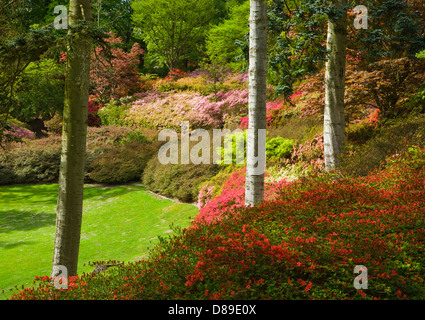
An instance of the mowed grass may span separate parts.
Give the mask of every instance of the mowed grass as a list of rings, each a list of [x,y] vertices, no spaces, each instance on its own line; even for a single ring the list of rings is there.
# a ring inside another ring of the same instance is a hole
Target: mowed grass
[[[83,220],[79,258],[79,273],[90,272],[94,269],[88,262],[113,260],[122,261],[137,261],[146,256],[149,248],[158,243],[158,236],[165,237],[172,233],[172,225],[185,228],[199,211],[195,205],[178,203],[157,197],[138,184],[110,187],[85,185]],[[34,276],[50,275],[53,252],[56,216],[57,184],[39,185],[0,186],[0,299],[8,298],[15,290],[33,284]]]

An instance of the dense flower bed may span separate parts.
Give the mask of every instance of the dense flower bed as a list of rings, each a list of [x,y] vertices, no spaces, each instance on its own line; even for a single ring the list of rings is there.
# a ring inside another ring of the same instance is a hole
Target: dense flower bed
[[[388,159],[389,166],[364,178],[341,179],[325,176],[300,180],[282,185],[279,191],[273,190],[266,195],[274,195],[272,199],[252,208],[232,206],[230,198],[221,215],[212,210],[213,215],[207,221],[200,219],[194,222],[193,227],[182,231],[168,241],[164,240],[152,251],[148,259],[135,263],[129,263],[97,276],[88,275],[72,278],[69,290],[60,291],[52,288],[48,279],[41,280],[38,288],[26,289],[15,295],[12,299],[425,299],[424,267],[425,263],[424,247],[425,235],[425,149],[411,147],[405,155]],[[368,270],[368,289],[358,290],[354,288],[353,281],[356,276],[353,272],[356,265],[364,265]],[[233,199],[243,200],[243,191],[237,183],[242,176],[240,172],[229,180],[222,194],[234,191]],[[218,207],[216,203],[212,202],[205,207]]]
[[[129,125],[135,125],[141,127],[161,127],[178,129],[181,125],[182,121],[189,121],[192,128],[221,128],[224,124],[227,117],[237,114],[242,114],[247,112],[248,95],[248,89],[242,90],[221,91],[204,96],[199,93],[190,91],[151,92],[141,95],[141,98],[133,103],[126,117],[125,123]]]

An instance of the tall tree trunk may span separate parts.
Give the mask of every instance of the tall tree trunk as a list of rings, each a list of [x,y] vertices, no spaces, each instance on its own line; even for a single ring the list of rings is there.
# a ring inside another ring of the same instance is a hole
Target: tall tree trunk
[[[52,277],[55,277],[55,266],[62,265],[67,268],[68,275],[72,276],[77,274],[77,269],[82,217],[84,178],[84,171],[86,151],[86,138],[87,130],[89,83],[91,40],[86,31],[79,28],[74,29],[82,20],[91,21],[92,17],[91,0],[70,0],[69,23],[70,28],[69,33],[70,40],[68,44],[64,107],[63,118],[62,147],[58,195],[55,242],[53,260]]]
[[[266,84],[267,62],[267,4],[265,0],[250,0],[250,14],[249,23],[250,27],[249,46],[249,121],[247,143],[247,163],[245,193],[245,206],[252,206],[258,203],[263,199],[264,193],[265,148],[266,130]]]
[[[327,171],[334,170],[340,161],[340,156],[342,155],[345,142],[345,128],[344,105],[345,81],[346,59],[347,10],[342,8],[346,0],[334,0],[333,3],[337,9],[337,16],[329,18],[328,24],[327,45],[327,49],[330,51],[326,65],[325,82],[325,100],[324,123],[324,141],[325,167]]]

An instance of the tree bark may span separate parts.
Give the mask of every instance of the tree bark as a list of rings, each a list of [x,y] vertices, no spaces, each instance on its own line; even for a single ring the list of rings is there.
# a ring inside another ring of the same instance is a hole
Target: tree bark
[[[265,147],[266,129],[266,86],[267,64],[267,4],[265,0],[250,0],[250,14],[249,23],[250,27],[249,50],[249,119],[247,143],[247,163],[245,193],[245,206],[252,206],[262,201],[264,194]]]
[[[340,156],[342,155],[345,142],[345,128],[344,105],[345,81],[346,57],[347,11],[341,7],[346,2],[343,0],[334,0],[333,3],[336,7],[338,11],[337,16],[329,19],[328,23],[327,48],[330,51],[326,65],[325,78],[325,99],[324,122],[324,145],[325,167],[327,171],[335,170],[340,162]]]
[[[63,115],[62,147],[60,168],[55,239],[52,272],[52,277],[55,277],[55,266],[61,265],[66,267],[69,276],[77,275],[77,270],[82,218],[85,158],[86,154],[86,144],[88,109],[91,42],[89,36],[84,28],[72,28],[79,26],[82,20],[91,21],[92,17],[91,0],[70,0],[69,13],[69,38],[67,56],[64,110]]]

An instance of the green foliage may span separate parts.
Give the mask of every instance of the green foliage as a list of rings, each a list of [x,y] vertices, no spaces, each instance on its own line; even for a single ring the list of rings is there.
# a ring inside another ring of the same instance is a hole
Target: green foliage
[[[180,66],[185,58],[192,61],[196,61],[205,38],[205,33],[209,27],[209,23],[214,13],[214,0],[177,0],[173,1],[163,0],[137,0],[132,3],[132,7],[134,11],[133,20],[136,26],[140,30],[142,39],[147,43],[148,55],[157,61],[156,65],[161,65],[165,63],[170,70]]]
[[[203,164],[199,165],[191,164],[168,164],[164,165],[160,163],[157,156],[153,156],[149,161],[144,171],[142,178],[142,182],[152,191],[161,193],[161,194],[178,199],[185,202],[193,202],[197,201],[198,195],[201,188],[201,184],[217,174],[220,170],[220,166],[212,164]]]
[[[122,143],[126,143],[136,141],[134,142],[143,143],[150,143],[150,141],[144,134],[139,131],[130,131],[126,133],[124,138],[118,142]]]
[[[266,143],[266,157],[270,159],[275,159],[288,158],[290,157],[293,150],[294,144],[294,140],[286,139],[282,137],[274,137],[276,138],[269,139]]]
[[[416,54],[417,59],[418,58],[422,58],[420,59],[425,58],[425,50],[423,51],[422,51]]]
[[[101,120],[101,124],[105,126],[110,125],[119,126],[123,124],[125,113],[131,106],[132,105],[127,104],[123,104],[118,101],[120,100],[112,100],[98,111],[98,116],[99,116]]]
[[[423,115],[419,116],[413,115],[406,119],[400,119],[384,126],[375,131],[372,138],[368,139],[366,143],[358,146],[353,145],[348,147],[347,153],[344,157],[340,168],[343,173],[350,176],[364,176],[373,170],[387,165],[386,160],[390,155],[402,153],[407,150],[409,145],[417,145],[421,147],[425,145],[425,118]]]
[[[59,174],[59,169],[61,148],[60,137],[55,136],[42,139],[29,141],[21,146],[17,146],[8,150],[4,150],[0,152],[0,184],[18,184],[44,182],[52,182],[57,181]]]
[[[0,142],[3,142],[2,135],[11,109],[16,107],[17,103],[15,95],[19,88],[21,76],[27,67],[31,62],[39,60],[40,56],[51,50],[55,41],[56,33],[52,30],[47,28],[38,30],[31,30],[15,36],[0,38]]]
[[[223,147],[219,147],[217,151],[221,156],[221,160],[218,161],[218,164],[222,165],[235,164],[242,164],[236,162],[243,159],[237,159],[238,153],[243,151],[243,158],[244,164],[246,161],[247,133],[249,132],[246,130],[243,131],[237,131],[230,134],[226,134],[223,143]],[[237,146],[240,146],[241,143],[243,143],[243,150],[238,151]]]
[[[294,84],[305,76],[316,72],[324,62],[325,58],[326,49],[323,44],[326,37],[326,25],[328,4],[321,1],[297,1],[275,0],[270,3],[268,11],[269,27],[269,46],[268,79],[271,84],[275,85],[278,94],[283,94],[287,97],[293,93],[293,88]]]
[[[356,33],[352,40],[349,43],[357,46],[357,50],[366,56],[368,63],[376,61],[385,57],[391,59],[397,59],[405,56],[410,57],[414,57],[416,53],[425,48],[425,38],[423,34],[423,30],[425,23],[420,16],[420,12],[415,10],[414,6],[403,0],[382,0],[378,1],[372,1],[367,4],[369,17],[368,22],[368,29],[363,29]]]
[[[63,110],[64,92],[64,65],[59,63],[52,59],[43,59],[38,62],[33,62],[29,64],[22,76],[20,83],[21,89],[16,93],[17,105],[11,111],[12,116],[22,121],[29,121],[35,118],[41,117],[45,120],[51,119],[55,113],[61,114]]]
[[[120,0],[97,0],[93,2],[93,18],[98,26],[114,33],[123,40],[121,46],[125,51],[129,51],[136,40],[133,33],[133,26],[131,16],[132,11],[131,6],[131,1],[127,0],[124,1]]]
[[[100,155],[96,157],[94,161],[90,163],[88,177],[95,182],[113,184],[139,180],[144,170],[149,159],[154,155],[157,150],[152,144],[144,142],[142,144],[135,139],[133,141],[123,143],[109,147]],[[128,141],[126,137],[124,141]],[[139,139],[142,136],[138,135]]]
[[[249,32],[249,28],[247,24],[249,17],[250,6],[249,1],[244,1],[241,5],[230,8],[230,17],[218,25],[211,28],[208,34],[206,44],[206,51],[211,61],[216,64],[227,65],[236,70],[244,71],[247,67],[245,60],[238,58],[244,54],[241,46],[237,46],[237,41],[245,41],[245,35]]]

